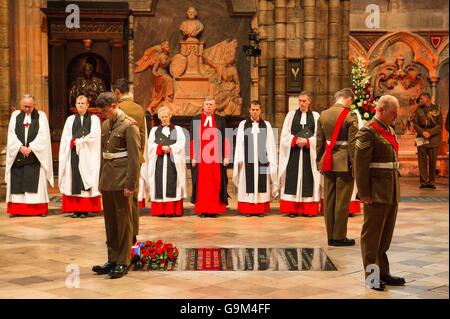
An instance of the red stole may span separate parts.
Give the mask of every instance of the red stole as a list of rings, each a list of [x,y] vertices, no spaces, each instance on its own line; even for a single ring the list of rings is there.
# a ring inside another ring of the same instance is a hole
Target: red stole
[[[326,172],[328,171],[332,171],[333,166],[332,157],[332,151],[334,147],[341,128],[346,116],[350,111],[350,109],[346,108],[344,108],[344,109],[339,116],[332,134],[332,137],[329,145],[327,142],[326,145],[324,157],[322,163],[322,171]]]
[[[373,128],[384,138],[391,143],[396,153],[398,154],[399,145],[394,135],[384,129],[374,122],[373,122],[369,125]]]

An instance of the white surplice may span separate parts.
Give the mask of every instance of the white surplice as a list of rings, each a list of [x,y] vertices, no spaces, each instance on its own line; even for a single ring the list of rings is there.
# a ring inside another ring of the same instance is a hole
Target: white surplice
[[[72,195],[72,180],[71,151],[70,146],[72,138],[72,129],[75,118],[75,115],[72,115],[67,118],[63,131],[60,143],[59,156],[58,182],[59,188],[61,193],[68,196],[91,197],[95,197],[100,195],[98,188],[101,157],[101,128],[100,119],[95,115],[91,115],[91,129],[89,134],[81,138],[77,138],[75,142],[76,152],[79,157],[79,170],[84,187],[90,190],[86,191],[82,190],[80,194]]]
[[[149,157],[148,150],[147,125],[146,121],[144,121],[145,133],[145,139],[143,156],[144,158],[144,163],[142,163],[140,172],[139,185],[138,198],[138,202],[140,202],[144,200],[145,203],[146,199],[146,190],[149,190],[148,173]]]
[[[314,118],[315,126],[314,135],[309,139],[310,153],[310,163],[314,180],[313,195],[312,197],[302,197],[303,152],[300,153],[298,166],[299,168],[298,172],[297,189],[296,195],[284,194],[285,188],[286,175],[290,172],[286,172],[290,154],[292,140],[294,136],[291,132],[292,123],[296,110],[289,112],[285,118],[281,134],[279,158],[279,173],[280,199],[282,200],[294,202],[320,202],[320,185],[321,175],[316,166],[316,142],[317,122],[320,115],[316,112],[312,112]],[[306,124],[307,114],[303,111],[298,125]]]
[[[253,139],[253,143],[254,147],[253,152],[254,164],[254,193],[246,193],[245,155],[245,147],[244,143],[245,131],[245,124],[246,120],[240,122],[236,137],[236,146],[233,167],[233,184],[238,188],[238,202],[252,203],[253,204],[270,202],[271,196],[276,197],[278,192],[277,166],[276,145],[273,130],[271,125],[269,122],[265,121],[267,133],[266,144],[267,159],[269,164],[267,167],[268,171],[266,176],[267,180],[267,191],[263,193],[258,192],[258,180],[259,176],[258,171],[258,164],[259,160],[258,155],[258,136],[260,133],[259,123],[253,122],[250,130],[251,134],[249,137]],[[242,167],[239,169],[239,162],[243,163]]]
[[[7,188],[6,202],[30,204],[39,204],[48,203],[49,199],[47,185],[47,181],[53,188],[53,171],[51,145],[50,132],[46,115],[43,111],[38,111],[39,117],[39,129],[36,138],[28,145],[36,156],[40,163],[40,167],[38,189],[38,193],[11,194],[11,168],[22,144],[15,133],[16,119],[21,111],[17,110],[12,113],[8,128],[8,135],[6,155],[6,160],[5,181]],[[28,128],[25,131],[25,139],[27,138]],[[28,120],[27,115],[24,122]]]
[[[167,174],[167,162],[171,158],[168,156],[164,156],[162,177],[163,195],[163,199],[156,199],[155,196],[156,189],[155,182],[155,173],[156,161],[158,157],[157,150],[158,145],[155,141],[155,134],[158,126],[152,127],[148,140],[148,180],[150,200],[154,202],[163,202],[178,201],[186,197],[186,169],[185,146],[185,136],[182,128],[175,125],[177,137],[176,143],[170,145],[171,150],[177,174],[176,197],[166,197],[167,182],[166,178]],[[166,130],[163,127],[163,132],[166,136],[170,136],[170,130],[168,126]]]

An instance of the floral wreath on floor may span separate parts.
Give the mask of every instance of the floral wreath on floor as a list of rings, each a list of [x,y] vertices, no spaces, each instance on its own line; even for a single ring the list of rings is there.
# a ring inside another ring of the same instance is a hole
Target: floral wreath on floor
[[[161,240],[154,242],[150,241],[142,242],[138,242],[132,246],[131,255],[131,270],[136,271],[168,270],[172,270],[174,269],[179,252],[178,248],[171,243],[165,243]]]
[[[352,87],[352,91],[354,96],[354,100],[351,106],[351,110],[357,110],[361,116],[363,123],[371,120],[375,114],[376,103],[375,99],[372,95],[370,89],[370,80],[371,76],[367,74],[367,71],[365,66],[366,62],[362,56],[360,56],[354,60],[352,67],[351,75]]]

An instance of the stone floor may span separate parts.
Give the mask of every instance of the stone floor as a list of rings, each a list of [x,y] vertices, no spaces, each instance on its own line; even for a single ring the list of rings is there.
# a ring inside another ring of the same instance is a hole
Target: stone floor
[[[0,203],[0,298],[345,298],[449,298],[449,247],[448,180],[443,178],[437,181],[438,190],[417,189],[417,178],[401,178],[402,191],[405,201],[400,204],[397,225],[389,254],[392,274],[406,277],[407,285],[403,287],[389,287],[388,291],[378,292],[366,289],[364,285],[359,240],[363,217],[359,216],[349,219],[348,231],[349,237],[358,239],[355,247],[327,247],[323,217],[309,218],[301,217],[293,219],[277,213],[278,202],[273,203],[273,211],[263,218],[238,216],[235,212],[236,202],[232,200],[227,215],[214,219],[202,219],[193,215],[190,204],[186,203],[186,215],[180,218],[164,218],[150,217],[147,210],[142,211],[140,239],[160,239],[171,242],[181,248],[194,247],[260,248],[269,247],[305,247],[322,248],[337,267],[338,271],[184,271],[162,272],[132,272],[120,279],[111,280],[106,276],[96,276],[91,271],[92,265],[103,263],[106,258],[104,222],[100,216],[84,219],[73,219],[58,213],[59,202],[55,200],[51,203],[52,213],[47,217],[29,217],[9,218],[5,211],[5,203]],[[53,193],[53,198],[57,199],[59,194]],[[79,284],[79,288],[70,288]]]

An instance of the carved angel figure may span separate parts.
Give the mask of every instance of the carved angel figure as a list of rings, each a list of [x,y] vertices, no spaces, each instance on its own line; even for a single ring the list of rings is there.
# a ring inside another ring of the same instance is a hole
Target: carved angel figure
[[[240,95],[240,84],[237,69],[234,62],[238,43],[236,39],[225,40],[204,51],[203,56],[204,67],[205,71],[210,77],[215,86],[215,92],[214,97],[216,101],[217,112],[221,115],[240,115],[242,106],[242,99]]]
[[[173,79],[169,73],[169,68],[171,60],[170,53],[169,55],[170,50],[168,41],[164,41],[159,45],[154,46],[146,50],[142,58],[141,58],[135,63],[136,67],[134,73],[144,72],[147,68],[152,67],[152,73],[154,77],[152,93],[152,98],[147,108],[152,113],[154,113],[157,107],[163,102],[172,102],[174,91]]]

